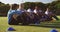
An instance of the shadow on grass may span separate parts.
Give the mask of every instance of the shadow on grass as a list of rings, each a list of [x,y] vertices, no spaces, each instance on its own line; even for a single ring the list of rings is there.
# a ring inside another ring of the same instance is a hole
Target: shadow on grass
[[[60,26],[53,26],[41,25],[39,26],[35,25],[33,26],[40,27],[51,28],[59,28],[60,30]]]
[[[60,25],[13,25],[16,26],[29,26],[40,27],[51,28],[56,28],[60,29]]]
[[[13,25],[16,26],[29,26],[40,27],[51,28],[56,28],[60,29],[60,20],[52,23],[48,23],[44,24],[46,23],[42,23],[39,25],[33,25],[35,24],[29,25]]]

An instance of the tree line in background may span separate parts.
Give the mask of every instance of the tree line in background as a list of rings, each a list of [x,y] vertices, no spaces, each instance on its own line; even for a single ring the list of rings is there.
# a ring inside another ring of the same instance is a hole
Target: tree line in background
[[[41,7],[41,9],[45,12],[47,7],[49,7],[53,10],[51,11],[58,15],[60,15],[60,1],[52,1],[54,2],[45,4],[41,2],[28,2],[24,3],[25,9],[28,9],[30,4],[32,7],[35,7],[36,5],[40,7]],[[10,8],[10,5],[9,4],[5,4],[1,2],[0,3],[0,16],[7,16],[7,13]]]

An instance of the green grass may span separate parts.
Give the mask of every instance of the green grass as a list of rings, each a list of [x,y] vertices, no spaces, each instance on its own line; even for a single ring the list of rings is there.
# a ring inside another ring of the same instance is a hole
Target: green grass
[[[51,31],[54,26],[59,32],[60,32],[60,20],[58,21],[51,22],[47,23],[49,22],[44,22],[39,25],[40,26],[34,26],[36,25],[32,26],[26,26],[16,25],[12,25],[13,28],[17,30],[13,32],[50,32],[50,29]],[[7,17],[0,17],[0,32],[6,32],[8,27],[11,25],[8,25],[7,21]],[[60,16],[58,16],[59,17],[60,19]]]

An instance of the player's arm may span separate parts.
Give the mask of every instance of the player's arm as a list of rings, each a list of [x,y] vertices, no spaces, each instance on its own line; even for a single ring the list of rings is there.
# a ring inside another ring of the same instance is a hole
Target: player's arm
[[[19,15],[18,14],[14,14],[13,17],[16,21],[17,19],[17,18]]]

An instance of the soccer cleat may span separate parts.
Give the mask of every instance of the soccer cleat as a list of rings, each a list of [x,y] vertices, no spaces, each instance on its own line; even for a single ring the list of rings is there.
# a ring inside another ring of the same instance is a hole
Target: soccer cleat
[[[49,32],[59,32],[55,29],[54,29]]]
[[[9,26],[8,31],[16,31],[14,28],[10,27]]]

